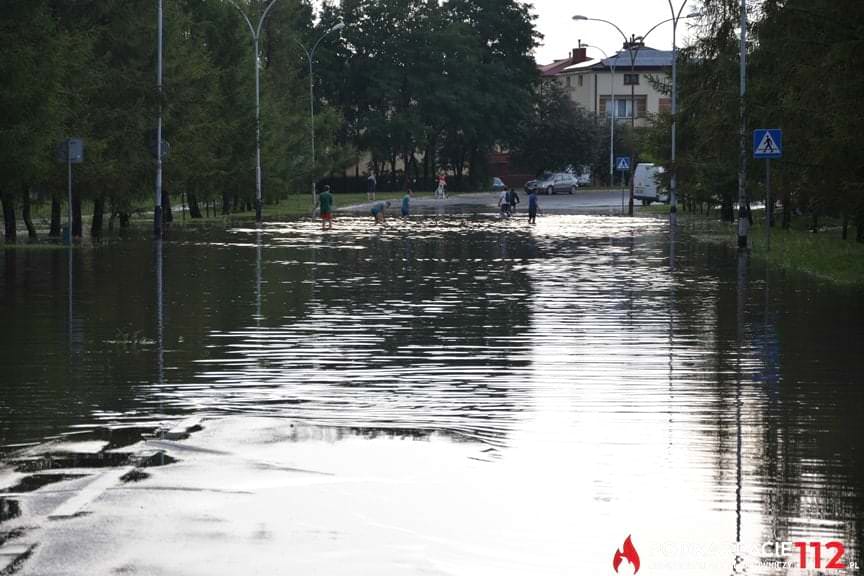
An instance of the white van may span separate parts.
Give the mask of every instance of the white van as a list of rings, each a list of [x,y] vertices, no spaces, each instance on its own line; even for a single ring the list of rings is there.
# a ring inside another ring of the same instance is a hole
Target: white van
[[[660,185],[659,176],[665,172],[664,168],[650,163],[641,163],[636,166],[634,177],[634,199],[641,201],[643,205],[649,205],[654,202],[665,201]]]

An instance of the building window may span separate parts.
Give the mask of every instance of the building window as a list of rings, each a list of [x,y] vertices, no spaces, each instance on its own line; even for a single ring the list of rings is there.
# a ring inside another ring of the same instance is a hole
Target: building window
[[[624,85],[627,86],[635,85],[639,85],[639,74],[624,74]]]
[[[566,79],[566,85],[567,87],[571,87],[572,78],[569,76],[567,76]]]
[[[659,98],[658,109],[660,113],[664,113],[671,114],[671,98]]]
[[[583,85],[583,76],[581,75],[579,76],[578,77],[578,84],[581,88]]]
[[[632,118],[633,110],[633,101],[628,97],[616,97],[614,104],[614,112],[616,119],[628,119]],[[636,96],[636,110],[637,118],[647,116],[647,96]],[[613,113],[613,109],[610,105],[610,101],[609,97],[601,97],[600,106],[600,114],[607,117]]]

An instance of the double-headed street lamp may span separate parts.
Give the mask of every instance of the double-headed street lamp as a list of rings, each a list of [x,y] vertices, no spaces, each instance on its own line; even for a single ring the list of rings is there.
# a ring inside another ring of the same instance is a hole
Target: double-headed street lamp
[[[260,36],[264,21],[275,4],[278,0],[273,0],[268,4],[258,20],[257,27],[253,26],[252,22],[243,10],[232,0],[229,1],[238,9],[246,22],[252,35],[254,51],[255,79],[256,123],[256,200],[255,204],[256,218],[256,222],[262,222],[262,184],[261,151],[260,106],[260,55],[259,44]]]
[[[668,0],[669,5],[672,17],[673,29],[673,50],[672,73],[672,106],[671,115],[672,125],[671,129],[672,133],[671,152],[672,171],[670,185],[670,213],[673,224],[675,223],[677,216],[677,115],[678,111],[677,104],[677,62],[678,58],[677,39],[677,28],[683,12],[688,0],[683,0],[677,12],[673,4],[673,0]],[[700,16],[700,13],[694,12],[684,18],[695,18]]]
[[[310,51],[301,42],[294,40],[307,56],[309,67],[309,82],[310,116],[311,148],[311,157],[312,165],[311,169],[312,177],[312,193],[313,205],[317,203],[316,176],[315,178],[316,162],[315,133],[314,88],[313,63],[315,53],[319,45],[329,34],[343,29],[346,25],[342,22],[339,22],[326,31],[316,42]]]
[[[629,39],[619,26],[608,20],[578,15],[573,16],[574,21],[591,21],[602,22],[611,26],[617,30],[624,40],[624,48],[629,52],[631,67],[631,74],[635,76],[635,66],[639,50],[645,46],[645,41],[650,34],[659,27],[673,21],[673,37],[677,28],[677,24],[681,18],[680,11],[676,16],[673,10],[673,18],[663,20],[654,25],[644,34],[640,36],[631,35]],[[634,180],[632,176],[635,170],[635,140],[631,145],[631,160],[630,195],[628,209],[628,215],[633,217],[634,209]],[[637,107],[635,99],[635,79],[631,78],[631,129],[635,131],[635,122]],[[675,51],[673,51],[673,85],[677,80],[677,73]],[[673,87],[673,117],[677,111],[676,107],[677,103],[676,97],[677,87]],[[673,118],[673,163],[675,156],[676,137]],[[676,178],[670,198],[670,203],[675,206],[674,196],[677,183]],[[686,18],[699,16],[697,14],[689,14]],[[672,45],[676,44],[674,37]]]
[[[614,139],[616,116],[615,93],[615,78],[617,62],[619,55],[616,51],[615,60],[611,62],[611,97],[610,102],[612,109],[611,115],[609,115],[607,106],[607,115],[610,119],[610,151],[609,170],[610,178],[609,182],[610,188],[614,185]],[[602,53],[606,61],[611,61],[608,55],[602,48],[587,44],[582,46],[595,49]],[[622,203],[623,201],[623,193],[622,195]]]

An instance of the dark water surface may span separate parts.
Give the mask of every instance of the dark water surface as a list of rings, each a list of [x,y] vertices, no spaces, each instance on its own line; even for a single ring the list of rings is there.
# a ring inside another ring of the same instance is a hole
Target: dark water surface
[[[662,550],[666,569],[654,573],[719,573],[697,563],[713,554],[727,558],[729,546],[758,547],[772,541],[841,541],[847,563],[858,561],[864,509],[864,398],[861,363],[864,338],[864,307],[861,290],[835,288],[801,277],[772,273],[724,248],[693,243],[683,231],[672,244],[666,222],[583,216],[549,216],[532,230],[517,222],[451,217],[373,228],[369,219],[340,219],[334,232],[322,234],[314,222],[296,222],[222,232],[177,232],[159,247],[149,240],[129,240],[73,253],[73,298],[67,298],[68,256],[64,251],[5,250],[0,265],[0,446],[37,441],[53,435],[116,423],[149,423],[177,414],[276,416],[322,425],[436,435],[488,444],[488,465],[541,470],[552,488],[576,491],[587,499],[573,533],[601,532],[619,547],[628,534],[642,534],[640,552]],[[787,571],[725,561],[726,573],[781,574]],[[538,503],[552,506],[536,482],[528,490]]]

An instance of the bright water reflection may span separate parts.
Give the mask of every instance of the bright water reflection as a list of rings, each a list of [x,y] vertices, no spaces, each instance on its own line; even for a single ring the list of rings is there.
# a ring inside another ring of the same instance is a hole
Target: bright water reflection
[[[64,257],[57,253],[6,252],[0,275],[3,392],[0,396],[0,442],[11,443],[108,422],[150,422],[166,413],[238,414],[292,418],[319,425],[435,433],[486,444],[483,458],[505,485],[526,486],[532,497],[515,497],[509,505],[535,507],[539,524],[558,525],[550,516],[568,513],[577,526],[559,538],[579,549],[603,549],[601,568],[628,534],[639,534],[638,546],[666,573],[710,573],[668,551],[683,544],[759,547],[765,540],[839,539],[856,558],[862,529],[862,400],[859,360],[863,311],[859,292],[835,290],[803,279],[773,276],[721,248],[700,246],[680,238],[671,252],[665,222],[580,216],[547,217],[533,230],[516,221],[452,217],[392,223],[381,230],[366,219],[340,219],[333,233],[322,233],[315,222],[296,222],[174,238],[157,252],[164,260],[164,284],[154,291],[151,244],[131,242],[84,251],[77,260],[75,303],[67,320]],[[748,574],[785,573],[750,564]]]

